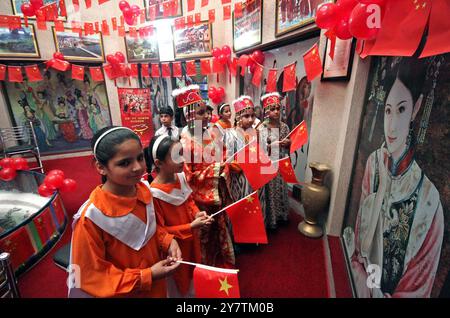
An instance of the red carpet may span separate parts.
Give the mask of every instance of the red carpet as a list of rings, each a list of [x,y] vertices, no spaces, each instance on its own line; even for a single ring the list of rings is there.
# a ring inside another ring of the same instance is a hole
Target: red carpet
[[[342,247],[340,237],[328,236],[328,242],[330,251],[332,268],[334,280],[336,295],[337,298],[349,298],[353,297],[351,288],[349,280],[350,279],[345,262],[344,251]]]
[[[329,297],[326,264],[324,258],[324,250],[323,239],[309,239],[298,233],[297,226],[302,218],[295,213],[291,212],[289,224],[280,228],[274,233],[269,233],[269,244],[257,246],[253,245],[245,246],[237,257],[237,267],[240,271],[239,278],[241,297],[248,298],[269,298]],[[53,254],[62,246],[70,241],[72,216],[87,198],[94,187],[100,183],[100,177],[92,165],[92,156],[84,157],[45,161],[44,166],[47,172],[53,169],[60,169],[64,171],[67,177],[75,179],[79,185],[76,193],[63,194],[63,199],[69,218],[69,224],[60,242],[34,267],[19,278],[19,288],[23,298],[58,298],[67,296],[66,273],[53,263]],[[336,247],[330,239],[330,245],[336,289],[343,287],[345,278],[342,274],[345,265],[343,261],[342,254],[336,253]],[[335,291],[340,297],[348,297],[348,291],[344,286],[344,291]]]

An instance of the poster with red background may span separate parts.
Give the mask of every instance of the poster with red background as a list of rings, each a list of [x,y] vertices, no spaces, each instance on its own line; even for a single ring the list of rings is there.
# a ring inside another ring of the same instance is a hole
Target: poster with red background
[[[150,89],[144,88],[143,89],[137,88],[118,88],[119,104],[121,113],[122,125],[131,129],[140,137],[144,147],[147,147],[154,134],[154,129],[152,123],[151,102]]]

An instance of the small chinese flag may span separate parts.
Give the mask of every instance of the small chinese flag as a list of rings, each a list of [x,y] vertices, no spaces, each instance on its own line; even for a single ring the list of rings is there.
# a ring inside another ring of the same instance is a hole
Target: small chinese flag
[[[223,6],[223,18],[224,22],[225,20],[229,20],[231,16],[231,6],[229,5],[225,5],[227,6]]]
[[[130,37],[135,38],[139,37],[138,36],[137,31],[135,27],[129,27],[129,33]]]
[[[194,11],[195,9],[195,0],[187,0],[188,13],[189,12]]]
[[[381,27],[377,35],[375,44],[371,50],[370,55],[395,56],[412,56],[418,48],[429,19],[431,8],[435,1],[425,0],[403,0],[401,1],[387,1],[385,7],[385,13],[383,18]],[[448,20],[448,12],[440,12]],[[439,32],[444,31],[439,28]]]
[[[214,23],[215,21],[215,9],[211,9],[208,11],[209,23]]]
[[[84,66],[80,66],[78,65],[72,64],[72,79],[74,79],[82,81],[84,80]]]
[[[222,4],[222,5],[227,4],[228,4],[232,1],[230,0],[221,0]]]
[[[35,250],[32,242],[27,230],[28,230],[28,226],[22,226],[13,231],[8,235],[0,239],[0,251],[10,253],[11,257],[11,263],[14,271],[21,265],[28,260],[35,254]]]
[[[277,170],[274,168],[270,159],[260,147],[255,139],[246,146],[235,154],[236,163],[240,166],[243,171],[253,190],[257,190],[259,189],[273,179],[277,174]]]
[[[29,83],[30,82],[40,81],[44,79],[43,78],[41,73],[37,65],[32,65],[28,66],[24,66],[25,70]]]
[[[65,17],[67,16],[67,12],[65,2],[65,0],[59,0],[59,5],[60,15]]]
[[[172,3],[172,14],[170,15],[174,16],[178,15],[179,1],[177,0],[173,0]]]
[[[321,60],[317,43],[314,46],[303,55],[304,63],[305,70],[307,75],[307,79],[311,82],[312,81],[318,76],[322,75],[322,64]]]
[[[194,25],[194,16],[192,15],[188,15],[187,18],[187,24],[188,28],[192,28]]]
[[[47,24],[45,20],[37,20],[37,26],[38,30],[47,30]]]
[[[89,67],[90,73],[93,80],[97,82],[102,82],[104,81],[104,77],[100,67]]]
[[[283,78],[283,92],[286,92],[291,91],[296,89],[296,63],[293,63],[289,65],[284,67]]]
[[[196,76],[197,74],[197,72],[195,62],[196,61],[192,60],[190,61],[186,61],[186,75],[189,76]]]
[[[202,0],[201,2],[201,6],[202,8],[208,5],[209,4],[209,0]]]
[[[102,20],[102,34],[106,36],[109,36],[110,35],[109,26],[107,22],[107,20]]]
[[[194,270],[193,275],[193,279],[196,297],[199,298],[240,298],[239,284],[237,274],[239,270],[217,268],[204,265],[197,265]]]
[[[132,64],[130,64],[131,72],[131,77],[138,77],[138,64],[134,63]]]
[[[41,7],[41,10],[43,10],[45,17],[46,21],[53,21],[57,19],[58,15],[58,8],[56,2],[54,2]]]
[[[145,77],[150,77],[149,70],[149,65],[147,64],[142,64],[142,76]]]
[[[117,29],[117,19],[118,18],[115,17],[111,18],[111,20],[113,31],[116,31]]]
[[[296,151],[302,147],[303,145],[307,143],[308,139],[308,135],[307,126],[305,121],[303,121],[298,125],[290,132],[288,136],[291,140],[290,153],[292,153]]]
[[[210,59],[202,59],[201,62],[201,74],[203,75],[207,75],[211,74],[211,68]]]
[[[165,78],[170,78],[171,76],[171,72],[169,63],[161,63],[162,71],[162,77]]]
[[[149,5],[148,14],[149,20],[152,21],[156,19],[156,5],[151,5],[150,7]]]
[[[181,77],[182,75],[181,62],[174,62],[173,64],[172,62],[173,77]]]
[[[98,20],[97,23],[96,21],[94,25],[95,25],[94,29],[95,27],[95,33],[99,33],[100,31],[99,24]]]
[[[52,59],[51,67],[57,70],[62,71],[67,71],[70,67],[71,64],[68,62],[63,60],[57,59]]]
[[[264,224],[263,214],[257,192],[255,191],[250,195],[240,200],[225,208],[231,222],[232,226],[234,241],[238,243],[258,243],[267,244],[268,242]]]
[[[213,73],[223,73],[225,71],[224,66],[223,64],[219,62],[219,60],[215,57],[213,57]]]
[[[121,37],[125,37],[125,27],[123,26],[118,26],[118,35]]]
[[[236,4],[235,2],[234,8],[235,18],[239,18],[242,17],[243,13],[242,2],[237,2]]]
[[[201,13],[196,13],[195,16],[195,24],[197,25],[201,23]]]
[[[230,73],[232,76],[236,76],[237,75],[237,71],[238,61],[239,59],[235,57],[231,61],[228,65]]]
[[[33,223],[37,233],[41,241],[42,242],[46,242],[55,234],[57,234],[56,229],[53,224],[52,216],[50,208],[47,208],[38,216],[33,219]],[[75,134],[74,138],[78,139],[76,135]]]
[[[23,78],[22,71],[20,66],[8,66],[8,77],[10,82],[23,82]]]
[[[94,27],[93,23],[86,22],[84,25],[84,27],[85,35],[89,35],[94,34]]]
[[[175,26],[177,30],[184,29],[186,25],[185,18],[186,17],[182,17],[175,19]]]
[[[0,81],[4,81],[6,76],[6,66],[4,65],[0,65]]]
[[[85,0],[86,8],[90,8],[92,5],[92,0]]]
[[[159,63],[155,63],[151,64],[151,77],[161,77],[159,65]]]
[[[74,8],[75,12],[78,12],[79,10],[80,5],[79,4],[79,0],[72,0],[72,1]]]
[[[276,92],[277,90],[277,69],[270,69],[268,73],[266,88],[266,92],[269,93]]]
[[[256,86],[257,87],[259,87],[261,83],[261,81],[263,74],[263,66],[257,63],[256,62],[253,75],[252,84]]]
[[[450,52],[450,41],[448,40],[450,37],[450,19],[448,18],[448,14],[450,11],[450,1],[444,0],[434,0],[432,4],[429,27],[428,35],[426,44],[420,56],[421,58],[445,53]]]
[[[164,17],[168,17],[173,15],[173,11],[172,7],[173,3],[172,1],[165,1],[167,2],[163,2],[163,15]]]
[[[57,32],[64,32],[65,28],[64,25],[64,21],[60,20],[57,20],[55,21],[54,22],[55,31]]]
[[[279,171],[282,177],[286,183],[298,184],[298,181],[295,174],[290,157],[289,156],[287,157],[282,159],[277,162],[278,163]]]

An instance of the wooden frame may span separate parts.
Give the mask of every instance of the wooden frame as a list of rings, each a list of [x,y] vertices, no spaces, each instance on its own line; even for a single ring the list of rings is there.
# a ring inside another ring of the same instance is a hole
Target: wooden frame
[[[1,38],[0,41],[0,59],[7,58],[40,58],[40,54],[39,47],[37,41],[36,35],[35,28],[33,24],[29,24],[28,28],[24,26],[20,30],[28,29],[30,30],[29,34],[31,35],[31,39],[25,39],[25,43],[20,42],[16,44],[25,44],[31,47],[31,43],[27,43],[30,41],[34,42],[32,44],[34,49],[32,53],[26,52],[15,52],[7,53],[9,52],[4,53],[3,50],[6,45],[6,49],[11,49],[14,42],[6,38],[4,42]],[[0,34],[3,39],[3,34],[9,32],[10,35],[13,31],[17,33],[19,29],[12,30],[12,31],[8,28],[0,28]]]
[[[339,81],[337,80],[347,81],[350,79],[355,51],[356,41],[352,39],[346,40],[341,40],[336,37],[335,55],[333,61],[328,53],[330,48],[330,41],[328,38],[325,47],[325,51],[323,61],[323,70],[322,74],[321,81]]]
[[[236,23],[251,23],[253,12],[246,15],[246,11],[248,6],[243,7],[243,16],[237,19],[235,18],[235,14],[233,11],[233,18],[232,16],[233,22],[232,24],[233,28],[233,52],[237,52],[262,43],[263,23],[263,0],[255,0],[255,2],[259,2],[259,17],[260,21],[259,26],[259,35],[257,40],[252,42],[252,41],[247,42],[246,45],[240,46],[235,44],[240,40],[236,38]],[[258,11],[258,7],[255,7],[254,13]],[[254,30],[249,30],[244,32],[247,33],[251,32]],[[245,37],[241,42],[246,40]]]
[[[161,9],[156,15],[156,19],[163,19],[167,18],[178,17],[183,15],[183,9],[182,0],[179,0],[178,14],[174,16],[166,17],[163,16],[163,12]],[[144,4],[146,20],[149,21],[148,13],[148,9],[149,7],[148,2],[151,0],[143,0]],[[163,4],[161,3],[167,1],[165,0],[160,0],[158,3]]]
[[[212,36],[213,32],[212,31],[212,25],[207,21],[201,21],[200,23],[191,27],[188,27],[184,29],[176,30],[172,25],[173,39],[174,56],[176,60],[185,59],[189,59],[203,57],[208,57],[212,56],[213,41]],[[185,32],[183,33],[193,32],[198,29],[204,26],[208,26],[208,35],[209,39],[205,40],[201,40],[199,36],[196,35],[191,37],[190,39],[184,37],[185,42],[177,43],[177,33]],[[203,46],[208,45],[209,49],[204,51],[203,53],[177,53],[177,46],[181,46],[183,45],[189,47],[187,48],[191,48],[198,42],[203,43]],[[194,41],[196,39],[200,40]]]
[[[303,8],[308,10],[311,16],[306,16],[302,18],[302,12],[294,19],[300,18],[299,21],[293,23],[289,26],[281,30],[279,23],[282,18],[281,8],[281,2],[287,1],[291,2],[295,0],[276,0],[275,11],[275,37],[278,37],[311,24],[315,22],[315,8],[320,4],[324,3],[335,2],[334,0],[305,0],[300,3],[298,10],[302,10],[301,5],[307,6]],[[286,12],[290,12],[295,15],[295,13],[292,8],[286,8]],[[298,6],[294,5],[295,9]]]
[[[148,53],[144,53],[143,59],[136,56],[136,54],[133,54],[128,40],[133,40],[132,44],[137,42],[137,46],[140,48],[144,48],[143,44],[144,40],[140,37],[138,35],[138,37],[134,39],[128,36],[129,32],[126,32],[124,39],[126,51],[127,58],[128,62],[140,62],[155,61],[159,61],[160,56],[159,55],[159,48],[158,41],[156,33],[156,29],[154,29],[154,33],[150,36],[147,37],[155,40],[151,41],[151,45],[156,44],[156,55],[153,57],[147,57]]]
[[[20,8],[23,3],[29,3],[29,0],[10,0],[13,13],[13,15],[23,17],[23,13],[22,13]],[[43,0],[44,4],[44,5],[52,3],[57,2],[57,5],[59,5],[59,1],[57,0]],[[34,20],[37,18],[33,17],[29,17],[28,19],[30,20]],[[63,20],[66,21],[67,21],[67,19],[64,15]],[[66,0],[62,0],[60,1],[64,1],[65,4],[66,2]],[[59,11],[58,14],[59,16]]]
[[[53,35],[54,36],[55,50],[64,54],[65,59],[69,61],[97,62],[104,62],[104,52],[102,34],[101,32],[88,36],[80,36],[76,33],[71,32],[71,29],[66,27],[65,30],[69,30],[69,32],[57,32],[54,27],[52,27]],[[89,39],[89,37],[98,37],[98,42],[99,48],[97,52],[88,50],[83,47],[87,47],[87,45],[82,45],[85,46],[80,48],[76,47],[77,43],[68,43],[72,47],[60,49],[60,42],[57,34],[63,33],[72,41],[78,41],[82,42]],[[81,51],[85,55],[90,55],[93,57],[78,55],[71,55],[76,50]]]

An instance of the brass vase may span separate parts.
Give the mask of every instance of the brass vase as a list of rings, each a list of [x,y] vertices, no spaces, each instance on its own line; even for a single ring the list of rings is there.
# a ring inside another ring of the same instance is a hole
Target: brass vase
[[[328,165],[316,162],[308,164],[312,171],[312,181],[304,185],[301,192],[301,200],[305,213],[305,218],[298,226],[299,231],[307,237],[315,238],[319,238],[323,235],[323,231],[318,221],[321,214],[325,211],[328,206],[330,195],[330,191],[324,184],[324,179],[326,175],[331,169]]]

